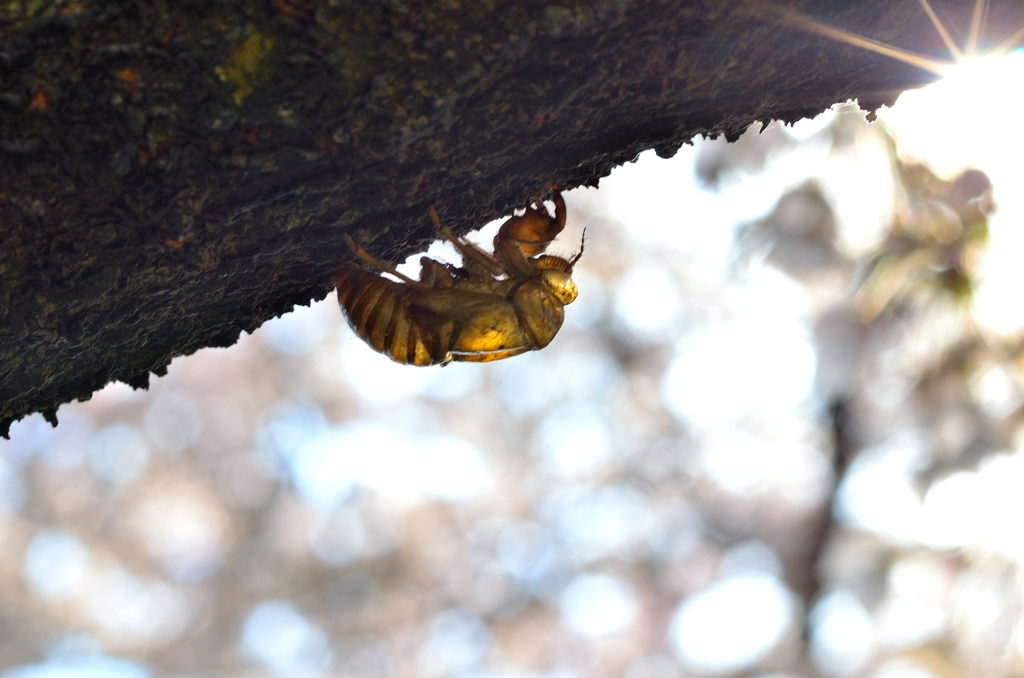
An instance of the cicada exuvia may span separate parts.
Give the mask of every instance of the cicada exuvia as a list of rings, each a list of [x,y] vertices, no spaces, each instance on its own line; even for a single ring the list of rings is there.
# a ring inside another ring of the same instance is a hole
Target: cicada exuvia
[[[339,303],[352,329],[372,348],[399,363],[426,366],[454,361],[485,362],[502,359],[548,346],[564,322],[564,306],[577,299],[577,288],[570,275],[584,249],[570,259],[546,254],[545,249],[564,228],[567,215],[564,200],[556,188],[553,198],[556,213],[553,217],[539,199],[526,208],[525,213],[506,220],[493,240],[493,253],[489,253],[442,226],[432,206],[429,211],[436,228],[463,256],[461,267],[422,256],[419,280],[413,280],[366,252],[364,248],[345,236],[356,255],[375,270],[370,271],[350,261],[339,266],[335,277]],[[393,275],[398,281],[381,276],[383,272]]]

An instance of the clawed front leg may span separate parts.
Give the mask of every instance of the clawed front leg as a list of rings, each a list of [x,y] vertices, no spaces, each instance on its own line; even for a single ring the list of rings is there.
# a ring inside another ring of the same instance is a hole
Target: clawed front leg
[[[542,253],[564,228],[566,221],[566,207],[560,191],[555,188],[552,200],[555,205],[555,217],[551,216],[542,200],[533,198],[536,208],[531,204],[521,216],[510,217],[501,227],[494,240],[495,252],[502,248],[503,243],[514,242],[525,257],[531,257]]]

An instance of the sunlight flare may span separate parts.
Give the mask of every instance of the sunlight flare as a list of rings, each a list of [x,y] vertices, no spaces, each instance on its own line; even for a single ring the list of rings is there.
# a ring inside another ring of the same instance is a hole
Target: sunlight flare
[[[988,24],[989,0],[976,0],[963,47],[958,46],[950,32],[937,15],[928,0],[919,0],[921,7],[949,52],[950,59],[938,59],[917,53],[839,28],[818,21],[792,10],[780,8],[770,8],[771,12],[777,15],[781,22],[796,28],[895,59],[939,76],[945,77],[953,67],[979,56],[979,43],[985,32]],[[986,55],[1004,55],[1019,47],[1024,35],[1024,24],[994,48],[982,51]]]

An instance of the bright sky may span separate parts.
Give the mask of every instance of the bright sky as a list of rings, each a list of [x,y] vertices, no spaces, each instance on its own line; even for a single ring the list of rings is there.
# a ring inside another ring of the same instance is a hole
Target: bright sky
[[[1024,304],[1019,303],[1019,290],[1024,288],[1024,267],[1019,264],[1024,248],[1024,191],[1022,187],[1024,152],[1024,129],[1019,118],[1024,105],[1024,90],[1019,86],[1024,74],[1024,50],[1009,55],[978,58],[953,67],[945,78],[926,88],[904,93],[893,108],[881,111],[879,117],[894,130],[901,148],[909,155],[924,160],[941,176],[951,176],[968,167],[982,169],[993,181],[997,211],[990,220],[991,238],[983,269],[983,283],[978,291],[976,300],[980,322],[994,331],[1010,334],[1024,328]]]
[[[904,93],[893,108],[880,111],[879,118],[891,127],[903,152],[930,165],[941,176],[950,177],[969,167],[981,169],[992,179],[997,210],[990,220],[991,239],[983,264],[976,302],[980,322],[991,331],[1014,336],[1024,328],[1024,306],[1019,299],[1024,283],[1024,267],[1019,264],[1024,251],[1024,193],[1022,189],[1024,142],[1019,116],[1024,104],[1024,93],[1018,85],[1024,77],[1024,50],[1007,55],[978,58],[954,67],[944,79],[928,87]],[[1011,558],[1024,559],[1024,536],[1015,523],[1019,514],[1019,487],[1005,481],[1018,476],[1022,453],[993,458],[976,472],[963,472],[936,483],[921,502],[911,485],[915,454],[914,445],[894,440],[888,449],[865,454],[849,476],[843,495],[842,508],[853,523],[870,526],[899,541],[910,539],[945,548],[971,546],[998,551]],[[892,465],[907,467],[905,473],[881,473],[882,469]],[[896,486],[885,492],[877,481],[883,477]]]

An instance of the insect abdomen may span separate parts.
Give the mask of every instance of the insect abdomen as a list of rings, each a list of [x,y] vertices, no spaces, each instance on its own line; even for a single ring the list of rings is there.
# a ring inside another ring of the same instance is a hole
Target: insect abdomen
[[[386,354],[395,362],[423,366],[444,362],[450,348],[453,322],[412,303],[414,295],[408,287],[346,263],[339,266],[335,277],[339,303],[353,331],[376,351]]]

